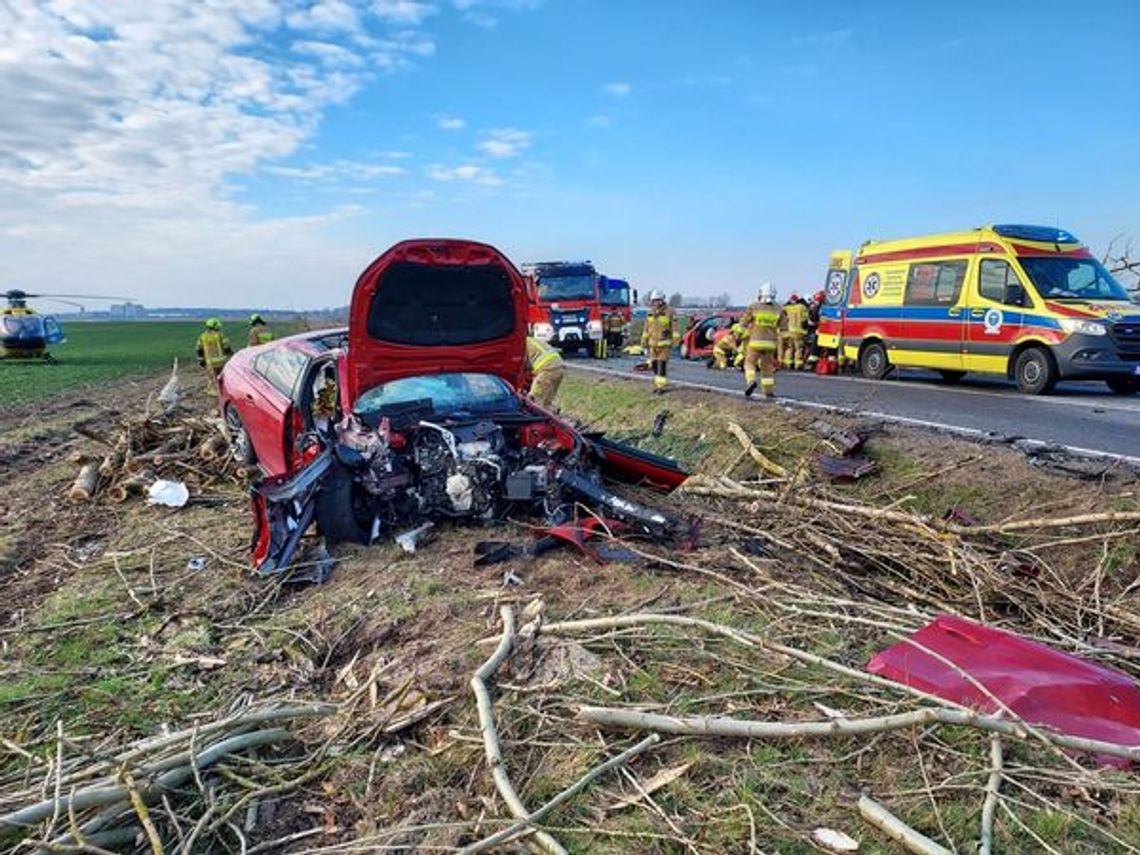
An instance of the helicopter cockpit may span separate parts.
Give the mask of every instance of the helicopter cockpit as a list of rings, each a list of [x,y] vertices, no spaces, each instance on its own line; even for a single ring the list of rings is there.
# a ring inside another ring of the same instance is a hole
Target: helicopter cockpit
[[[12,344],[31,344],[36,345],[57,344],[64,340],[63,330],[55,317],[36,314],[7,314],[0,317],[0,334],[6,347]]]

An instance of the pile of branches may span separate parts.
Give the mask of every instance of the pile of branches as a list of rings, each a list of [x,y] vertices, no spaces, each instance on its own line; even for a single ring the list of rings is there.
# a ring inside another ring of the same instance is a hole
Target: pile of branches
[[[106,425],[100,420],[90,420],[76,426],[76,430],[97,445],[98,453],[76,453],[71,459],[80,467],[66,496],[74,503],[88,502],[101,495],[113,503],[122,503],[135,496],[142,496],[157,479],[184,482],[192,492],[199,493],[224,485],[241,485],[251,472],[232,457],[224,423],[217,416],[189,414],[176,406],[123,418],[115,425]]]
[[[5,747],[25,761],[17,768],[0,777],[0,844],[23,847],[22,851],[48,852],[67,851],[133,851],[137,844],[155,853],[164,852],[160,825],[177,830],[178,852],[195,852],[195,843],[223,832],[235,834],[245,847],[241,829],[245,811],[257,798],[296,787],[297,767],[311,767],[317,759],[313,753],[281,754],[296,741],[285,723],[331,715],[338,708],[328,704],[306,704],[247,710],[210,723],[145,739],[126,745],[95,745],[69,738],[59,724],[55,744],[41,755],[5,739]],[[241,785],[245,795],[223,806],[214,790],[223,779]],[[272,760],[256,758],[258,750],[275,753]],[[268,776],[269,782],[260,785],[251,780]]]
[[[1110,661],[1135,673],[1137,660],[1127,641],[1140,636],[1140,585],[1112,572],[1111,546],[1140,540],[1140,510],[1116,510],[981,523],[955,508],[940,518],[905,510],[902,501],[883,507],[836,495],[825,485],[808,482],[756,460],[765,478],[750,482],[723,476],[692,476],[681,488],[684,493],[702,497],[706,522],[750,535],[763,545],[761,552],[812,575],[812,589],[888,602],[905,602],[936,611],[965,615],[982,622],[1011,621],[1021,629],[1079,653]],[[1101,560],[1078,577],[1053,565],[1064,550],[1101,545]],[[766,575],[765,564],[736,551],[733,562],[753,574]],[[760,453],[739,428],[732,431],[754,457]],[[725,511],[720,517],[706,513],[710,498]]]

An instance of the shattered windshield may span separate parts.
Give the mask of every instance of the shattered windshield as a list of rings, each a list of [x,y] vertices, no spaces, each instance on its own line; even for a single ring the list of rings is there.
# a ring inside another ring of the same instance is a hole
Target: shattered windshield
[[[1023,257],[1018,260],[1043,300],[1130,300],[1129,296],[1123,287],[1097,260],[1090,258],[1040,257]]]
[[[538,282],[538,296],[540,300],[549,301],[580,299],[593,299],[595,295],[595,284],[593,275],[567,275],[565,276],[541,276]]]
[[[376,414],[394,405],[430,399],[433,414],[446,415],[462,411],[477,414],[497,412],[512,412],[518,409],[518,399],[507,384],[497,376],[480,373],[443,373],[415,376],[392,381],[373,388],[362,394],[356,402],[355,410],[358,415]]]

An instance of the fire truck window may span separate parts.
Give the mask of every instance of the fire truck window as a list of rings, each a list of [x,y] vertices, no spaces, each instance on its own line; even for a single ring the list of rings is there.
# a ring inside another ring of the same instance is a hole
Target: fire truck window
[[[957,303],[966,272],[967,262],[963,261],[927,262],[912,264],[909,269],[904,303],[909,306],[951,306]]]
[[[1004,302],[1007,286],[1011,284],[1019,284],[1017,277],[1010,265],[1005,261],[994,259],[986,259],[981,262],[979,276],[979,293],[983,298],[1000,303]]]

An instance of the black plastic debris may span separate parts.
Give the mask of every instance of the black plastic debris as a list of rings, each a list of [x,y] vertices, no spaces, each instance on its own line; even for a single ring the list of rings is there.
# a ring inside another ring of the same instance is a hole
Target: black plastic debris
[[[817,419],[807,426],[808,430],[836,445],[843,456],[849,456],[861,450],[866,440],[866,435],[843,428],[821,419]]]
[[[838,457],[830,455],[818,455],[817,460],[821,472],[830,479],[842,481],[855,481],[879,473],[878,463],[864,456],[850,457]]]

